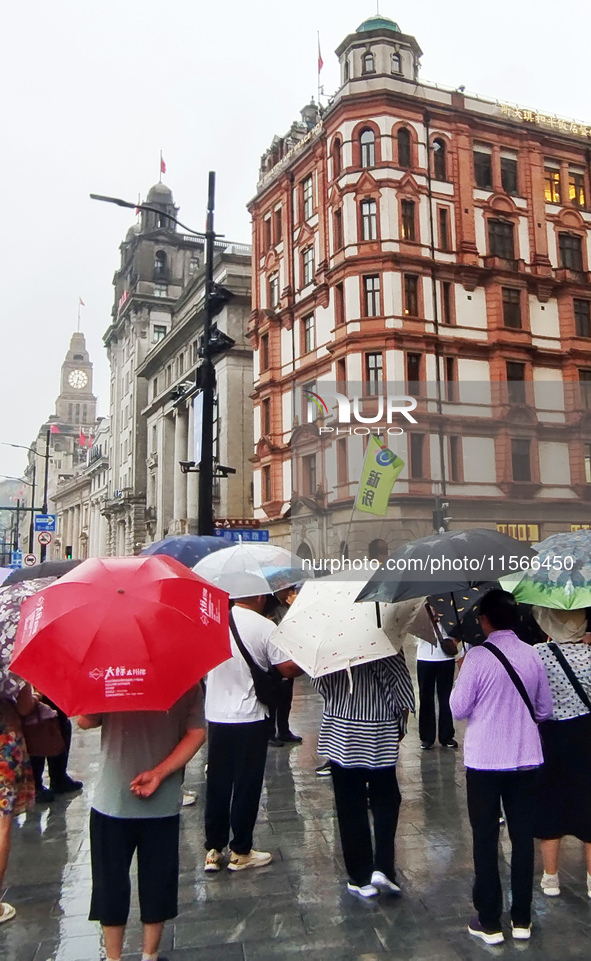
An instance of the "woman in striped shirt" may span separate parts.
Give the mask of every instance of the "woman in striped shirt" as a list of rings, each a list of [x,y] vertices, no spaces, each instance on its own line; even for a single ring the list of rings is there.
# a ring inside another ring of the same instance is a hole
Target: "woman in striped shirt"
[[[353,667],[350,671],[340,671],[317,678],[312,682],[324,698],[325,704],[318,744],[319,754],[329,757],[343,854],[349,878],[348,891],[365,898],[376,896],[380,890],[399,895],[394,866],[394,843],[401,798],[396,776],[399,743],[404,734],[408,712],[415,710],[413,686],[403,653]],[[368,801],[372,811],[375,848],[374,854],[368,811]]]

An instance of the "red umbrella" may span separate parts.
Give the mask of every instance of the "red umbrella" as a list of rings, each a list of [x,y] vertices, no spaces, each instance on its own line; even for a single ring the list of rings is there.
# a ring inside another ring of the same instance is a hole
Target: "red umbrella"
[[[70,715],[133,710],[168,710],[178,698],[213,668],[231,656],[228,628],[228,595],[202,579],[172,557],[158,556],[90,559],[24,603],[10,669],[33,684]]]

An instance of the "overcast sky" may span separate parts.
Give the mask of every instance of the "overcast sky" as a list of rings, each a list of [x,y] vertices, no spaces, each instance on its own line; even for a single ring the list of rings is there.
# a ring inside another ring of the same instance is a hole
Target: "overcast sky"
[[[83,298],[82,325],[94,365],[100,414],[108,413],[108,367],[102,341],[112,306],[112,276],[119,259],[118,249],[134,213],[88,200],[89,191],[135,199],[157,181],[160,148],[167,164],[166,182],[172,189],[184,223],[202,230],[208,169],[216,169],[218,188],[216,226],[228,239],[250,242],[250,226],[245,204],[255,191],[259,159],[275,133],[284,133],[316,90],[317,30],[325,64],[321,78],[328,95],[337,88],[338,74],[334,47],[377,9],[375,0],[213,0],[20,0],[1,0],[3,34],[2,73],[1,234],[2,294],[1,441],[30,445],[40,424],[54,411],[60,367],[76,324],[78,297]],[[497,0],[492,4],[477,4],[472,0],[380,1],[380,11],[416,37],[423,51],[421,78],[570,117],[591,121],[589,62],[586,45],[591,26],[591,4],[586,0]],[[0,446],[0,472],[17,475],[24,469],[25,453]]]

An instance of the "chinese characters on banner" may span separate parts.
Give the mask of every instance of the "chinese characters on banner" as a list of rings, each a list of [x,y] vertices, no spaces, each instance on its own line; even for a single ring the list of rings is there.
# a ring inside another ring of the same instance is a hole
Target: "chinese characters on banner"
[[[389,497],[395,482],[404,466],[402,459],[391,451],[375,436],[371,436],[368,445],[365,457],[355,506],[357,510],[380,516],[386,516],[388,507]]]
[[[558,131],[581,136],[591,137],[591,127],[587,125],[540,113],[536,111],[527,109],[514,107],[506,104],[501,104],[500,109],[502,113],[512,119],[524,121],[530,123],[543,125],[552,127]]]

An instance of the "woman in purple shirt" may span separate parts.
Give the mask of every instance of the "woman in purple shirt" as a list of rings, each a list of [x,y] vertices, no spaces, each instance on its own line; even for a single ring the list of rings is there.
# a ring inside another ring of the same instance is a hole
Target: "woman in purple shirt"
[[[521,641],[511,628],[517,618],[517,605],[512,595],[500,590],[492,590],[481,599],[479,610],[480,624],[487,639],[486,644],[472,648],[467,654],[450,700],[453,717],[468,720],[464,742],[464,762],[466,767],[468,811],[473,834],[474,875],[473,902],[478,914],[470,922],[468,932],[488,944],[498,944],[504,940],[501,924],[503,899],[498,867],[499,816],[502,801],[512,846],[511,869],[512,906],[511,913],[512,936],[523,941],[530,938],[534,859],[533,824],[536,770],[544,761],[537,723],[552,715],[552,696],[540,657],[531,647]]]

